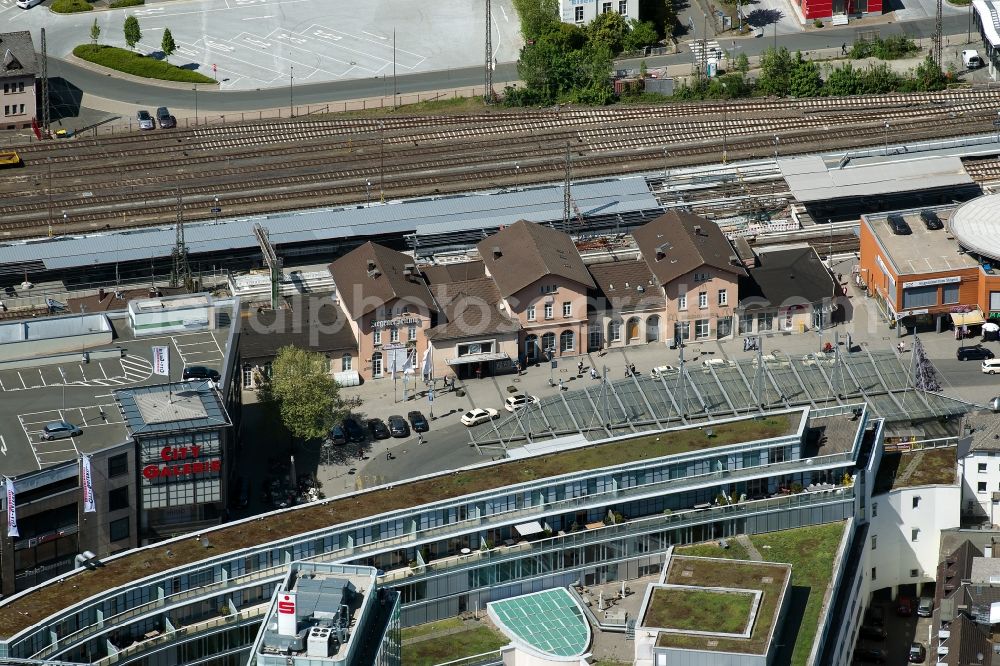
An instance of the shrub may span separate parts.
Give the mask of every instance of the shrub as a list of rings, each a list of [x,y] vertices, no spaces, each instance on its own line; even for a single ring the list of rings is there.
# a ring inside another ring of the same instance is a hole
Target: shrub
[[[119,71],[137,76],[154,79],[198,83],[217,83],[213,78],[146,56],[120,48],[104,45],[83,44],[73,48],[73,54],[81,59]]]
[[[817,28],[823,28],[824,26],[824,22],[820,19],[815,19],[814,22],[814,27]]]
[[[110,8],[120,8],[133,6],[144,5],[145,0],[113,0],[109,5]]]
[[[50,7],[51,11],[58,13],[74,13],[92,11],[92,6],[85,0],[54,0]]]

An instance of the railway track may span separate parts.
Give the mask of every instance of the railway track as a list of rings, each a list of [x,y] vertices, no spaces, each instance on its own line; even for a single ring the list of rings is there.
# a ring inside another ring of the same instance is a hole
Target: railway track
[[[20,148],[28,167],[0,173],[0,237],[14,238],[43,235],[51,224],[55,234],[115,226],[169,223],[176,217],[178,193],[186,219],[209,219],[216,196],[228,215],[378,200],[382,193],[392,198],[559,180],[569,144],[575,178],[643,171],[719,161],[723,142],[731,159],[766,156],[779,148],[782,154],[880,144],[886,139],[885,120],[892,122],[892,143],[991,130],[1000,91],[960,91],[944,93],[880,95],[838,99],[753,100],[599,109],[486,113],[462,116],[398,117],[253,123],[34,144]]]

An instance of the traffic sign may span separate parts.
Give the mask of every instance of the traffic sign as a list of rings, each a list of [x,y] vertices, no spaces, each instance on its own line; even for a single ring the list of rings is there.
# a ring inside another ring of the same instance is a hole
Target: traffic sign
[[[211,210],[212,213],[220,213],[222,212],[222,208],[220,207],[212,207]]]
[[[996,126],[1000,127],[1000,119],[993,121],[993,125]]]

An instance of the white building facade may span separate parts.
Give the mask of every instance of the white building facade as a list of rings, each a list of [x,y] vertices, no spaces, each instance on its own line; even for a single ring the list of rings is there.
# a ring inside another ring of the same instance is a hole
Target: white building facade
[[[600,14],[611,12],[615,12],[628,19],[639,19],[639,0],[560,0],[560,17],[562,22],[579,25],[588,24]]]

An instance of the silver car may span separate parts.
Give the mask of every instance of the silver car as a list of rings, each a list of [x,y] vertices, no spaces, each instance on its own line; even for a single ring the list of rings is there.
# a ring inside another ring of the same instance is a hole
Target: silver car
[[[49,423],[45,426],[40,435],[42,439],[47,441],[78,436],[82,434],[82,429],[73,424],[63,421]]]
[[[140,130],[151,130],[155,129],[155,123],[153,118],[147,110],[139,110],[137,114],[138,125]]]

